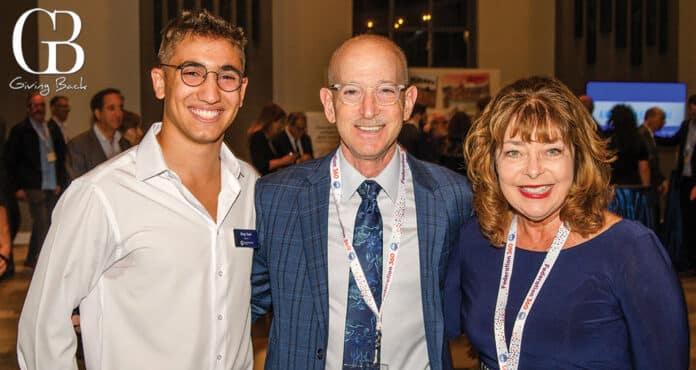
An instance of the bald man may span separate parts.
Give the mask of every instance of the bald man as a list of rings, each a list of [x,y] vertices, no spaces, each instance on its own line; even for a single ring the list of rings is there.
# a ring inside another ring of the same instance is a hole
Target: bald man
[[[255,253],[252,276],[252,317],[256,318],[274,309],[265,369],[309,369],[376,368],[386,365],[391,369],[450,369],[448,348],[444,337],[442,294],[446,262],[451,245],[457,241],[459,227],[470,215],[471,191],[465,178],[441,167],[420,161],[399,149],[397,138],[403,123],[411,114],[417,95],[416,86],[408,86],[407,65],[403,51],[389,39],[373,35],[362,35],[345,41],[332,55],[328,71],[328,86],[321,88],[320,96],[326,118],[337,127],[340,138],[339,148],[325,157],[304,163],[262,178],[256,188],[257,227],[259,247]]]

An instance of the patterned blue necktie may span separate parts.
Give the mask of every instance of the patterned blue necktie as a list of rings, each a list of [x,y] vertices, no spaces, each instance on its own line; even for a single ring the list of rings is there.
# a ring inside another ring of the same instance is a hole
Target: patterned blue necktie
[[[356,255],[360,262],[369,286],[378,308],[381,306],[382,284],[382,250],[383,228],[382,219],[377,200],[377,196],[381,189],[380,185],[372,180],[365,180],[357,190],[362,199],[356,215],[353,238],[353,247]],[[359,289],[351,271],[349,279],[343,360],[344,365],[360,365],[371,364],[376,360],[379,364],[379,351],[375,351],[376,334],[376,317],[361,297]]]

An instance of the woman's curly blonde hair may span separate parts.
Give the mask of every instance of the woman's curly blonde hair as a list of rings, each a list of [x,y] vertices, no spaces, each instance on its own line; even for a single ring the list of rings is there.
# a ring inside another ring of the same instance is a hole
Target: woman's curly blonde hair
[[[576,96],[558,80],[546,77],[532,77],[519,80],[503,88],[489,104],[471,128],[464,146],[464,152],[468,166],[467,172],[474,194],[474,206],[483,235],[494,245],[502,247],[513,212],[500,187],[495,162],[508,128],[512,124],[512,136],[519,134],[523,141],[553,142],[559,138],[572,149],[574,165],[574,179],[559,215],[570,229],[585,236],[598,231],[604,224],[604,214],[613,195],[613,188],[609,185],[611,173],[610,163],[615,159],[613,153],[607,149],[606,141],[600,138],[595,121]]]

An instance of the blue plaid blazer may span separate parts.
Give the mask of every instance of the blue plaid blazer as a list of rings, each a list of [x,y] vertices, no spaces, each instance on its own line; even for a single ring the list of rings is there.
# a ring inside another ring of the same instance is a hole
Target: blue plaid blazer
[[[328,330],[329,301],[327,255],[330,184],[329,167],[331,155],[294,166],[259,179],[256,185],[256,225],[259,237],[259,246],[254,255],[252,275],[252,320],[273,310],[265,369],[324,369]],[[409,155],[408,159],[413,179],[417,215],[423,314],[430,365],[432,370],[451,369],[449,349],[444,337],[443,307],[442,296],[450,247],[457,242],[460,227],[471,214],[471,190],[465,178],[442,167],[420,161]]]

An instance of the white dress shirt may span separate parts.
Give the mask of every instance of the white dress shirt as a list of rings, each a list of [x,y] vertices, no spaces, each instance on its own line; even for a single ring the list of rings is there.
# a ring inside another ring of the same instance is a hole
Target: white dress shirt
[[[111,141],[105,136],[95,124],[92,127],[105,155],[108,160],[121,152],[121,148],[119,142],[122,136],[119,131],[115,131],[113,137]]]
[[[285,127],[285,132],[290,142],[294,152],[298,153],[301,155],[299,156],[304,155],[304,149],[302,146],[301,139],[299,138],[295,138],[290,131],[288,127]]]
[[[74,181],[62,196],[53,214],[53,223],[47,236],[26,300],[20,320],[17,351],[21,369],[76,369],[75,359],[76,339],[70,319],[71,310],[79,305],[86,367],[90,369],[118,370],[131,369],[195,370],[202,369],[251,369],[253,360],[250,333],[250,277],[253,249],[235,246],[234,229],[255,229],[254,186],[257,175],[251,166],[235,158],[224,144],[221,149],[221,188],[215,221],[166,164],[156,137],[162,123],[155,123],[140,144]]]
[[[63,138],[66,143],[69,141],[68,130],[68,123],[66,122],[60,121],[56,116],[52,116],[51,118],[56,124],[60,129],[63,136]]]
[[[383,316],[381,363],[388,365],[390,369],[408,370],[413,369],[422,370],[427,369],[429,363],[425,333],[421,291],[418,238],[415,199],[411,170],[406,172],[406,207],[401,241],[391,288],[386,300],[382,304]],[[335,206],[332,198],[329,208],[328,241],[329,317],[329,335],[327,349],[326,369],[342,369],[347,299],[350,269],[348,259],[342,243],[342,235]],[[383,268],[387,268],[388,248],[392,234],[393,211],[397,200],[401,167],[400,151],[397,147],[397,152],[384,170],[374,179],[382,188],[377,199],[383,223]],[[357,189],[365,178],[345,160],[339,148],[339,163],[344,190],[340,206],[341,217],[348,239],[352,241],[356,214],[361,202]]]

